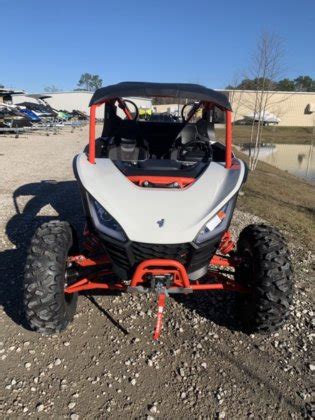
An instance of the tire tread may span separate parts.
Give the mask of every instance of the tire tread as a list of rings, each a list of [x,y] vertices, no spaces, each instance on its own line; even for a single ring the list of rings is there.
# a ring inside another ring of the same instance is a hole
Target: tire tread
[[[38,228],[33,237],[29,248],[26,261],[24,283],[24,306],[25,314],[28,324],[32,329],[44,334],[52,334],[64,330],[73,318],[77,301],[77,295],[72,295],[69,302],[66,301],[63,293],[65,264],[69,251],[73,246],[73,231],[69,223],[62,221],[51,221],[44,224]]]
[[[238,253],[242,255],[243,250],[247,247],[252,251],[252,260],[254,272],[253,278],[249,282],[249,286],[253,288],[253,292],[248,302],[248,305],[244,305],[243,318],[247,318],[247,323],[251,332],[271,332],[276,330],[282,326],[288,318],[290,313],[289,309],[292,301],[293,293],[293,272],[288,247],[282,234],[276,228],[260,224],[254,224],[248,226],[241,232],[238,243]]]

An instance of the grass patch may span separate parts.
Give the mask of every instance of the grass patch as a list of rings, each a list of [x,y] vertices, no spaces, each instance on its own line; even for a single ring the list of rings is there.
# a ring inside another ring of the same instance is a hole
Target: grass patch
[[[243,188],[244,195],[239,197],[237,207],[241,210],[254,214],[263,218],[284,232],[289,240],[299,242],[310,249],[314,248],[315,226],[315,197],[314,186],[284,171],[282,171],[264,162],[259,162],[255,171],[250,173],[247,182]],[[247,161],[247,158],[242,152],[234,152],[243,160]]]
[[[310,144],[315,137],[315,132],[313,132],[313,127],[291,127],[273,126],[263,127],[262,141],[265,143],[288,144]],[[249,126],[239,126],[235,125],[237,126],[233,126],[233,143],[237,145],[241,145],[250,141],[251,127]],[[225,128],[217,128],[216,131],[219,138],[224,138]]]

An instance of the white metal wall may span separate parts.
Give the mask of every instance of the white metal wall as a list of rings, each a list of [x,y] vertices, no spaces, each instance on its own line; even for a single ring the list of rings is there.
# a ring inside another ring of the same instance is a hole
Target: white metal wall
[[[310,126],[315,126],[315,112],[312,112],[312,107],[315,103],[315,92],[277,92],[269,92],[269,98],[267,107],[267,111],[280,118],[279,126],[301,126],[305,127]],[[235,121],[239,120],[252,113],[255,107],[256,91],[251,91],[229,90],[228,92],[233,111],[233,118]]]
[[[46,100],[52,107],[58,110],[65,110],[70,112],[74,109],[89,113],[89,103],[92,96],[94,92],[73,92],[67,92],[47,93],[43,93],[43,95],[52,96]],[[147,98],[129,98],[139,107],[151,108],[152,103],[151,99]],[[28,102],[35,102],[37,100],[24,95],[13,95],[13,102],[14,104],[27,101]],[[97,109],[96,114],[97,118],[103,118],[104,114],[104,107],[102,106]]]

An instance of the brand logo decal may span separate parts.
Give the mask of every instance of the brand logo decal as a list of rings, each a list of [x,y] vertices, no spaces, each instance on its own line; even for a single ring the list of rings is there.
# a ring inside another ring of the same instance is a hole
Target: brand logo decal
[[[162,228],[165,222],[165,219],[160,219],[162,220],[158,220],[157,223],[158,224],[160,228]]]

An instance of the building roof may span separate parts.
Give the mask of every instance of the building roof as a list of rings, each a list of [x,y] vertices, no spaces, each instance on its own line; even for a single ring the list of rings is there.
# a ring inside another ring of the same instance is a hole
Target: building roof
[[[17,90],[6,88],[0,88],[0,96],[3,96],[17,94],[23,94],[26,92],[22,90]]]
[[[315,95],[315,92],[303,91],[285,91],[277,90],[274,90],[270,91],[264,91],[264,93],[281,94],[294,94]],[[224,92],[234,92],[257,93],[257,90],[252,90],[234,89],[217,89],[217,91]],[[258,92],[261,92],[259,89]]]
[[[174,83],[162,83],[140,82],[122,82],[117,84],[97,89],[91,99],[90,106],[101,103],[109,99],[113,99],[119,97],[162,97],[185,98],[202,101],[210,102],[222,109],[231,110],[231,106],[226,96],[219,92],[196,84]]]

